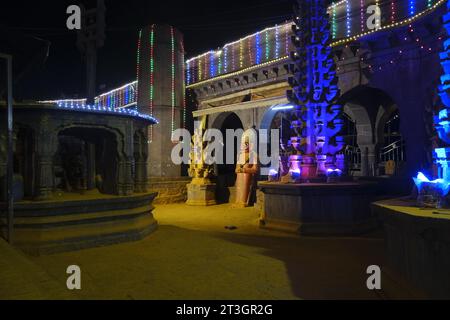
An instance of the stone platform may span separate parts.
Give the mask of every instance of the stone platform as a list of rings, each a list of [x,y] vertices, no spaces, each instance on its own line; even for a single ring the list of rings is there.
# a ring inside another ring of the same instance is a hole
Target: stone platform
[[[31,201],[23,201],[15,204],[14,235],[14,245],[31,255],[41,255],[101,246],[123,242],[140,240],[149,234],[157,228],[157,223],[152,214],[154,208],[152,202],[158,194],[154,193],[136,194],[132,196],[114,196],[102,195],[95,191],[83,195],[77,194],[61,194],[50,201],[35,202]],[[0,214],[4,216],[5,205],[1,205]],[[6,232],[3,227],[1,233]]]
[[[404,198],[377,202],[372,205],[373,212],[382,219],[384,226],[388,261],[391,268],[395,270],[414,285],[427,293],[431,297],[437,299],[450,299],[450,210],[422,209],[415,206],[415,200]]]
[[[370,210],[370,204],[373,200],[376,190],[376,184],[364,182],[318,183],[288,184],[268,182],[259,182],[258,186],[259,190],[257,207],[261,208],[261,214],[260,223],[261,227],[266,228],[298,233],[305,235],[342,235],[364,233],[376,228],[378,224],[377,220]]]

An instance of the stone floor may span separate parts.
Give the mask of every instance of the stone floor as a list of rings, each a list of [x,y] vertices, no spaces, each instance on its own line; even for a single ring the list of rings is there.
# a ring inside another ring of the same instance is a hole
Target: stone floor
[[[181,205],[158,205],[154,213],[161,226],[158,230],[143,241],[39,257],[28,257],[0,241],[0,299],[226,299],[398,299],[419,298],[423,296],[384,271],[382,282],[383,290],[376,292],[366,289],[366,268],[370,265],[385,265],[382,236],[375,234],[357,238],[305,238],[263,230],[257,227],[258,216],[252,208],[234,209],[227,205],[208,207],[189,207]],[[80,265],[82,272],[82,291],[71,292],[65,289],[67,266]],[[236,226],[236,230],[227,230],[224,226]]]

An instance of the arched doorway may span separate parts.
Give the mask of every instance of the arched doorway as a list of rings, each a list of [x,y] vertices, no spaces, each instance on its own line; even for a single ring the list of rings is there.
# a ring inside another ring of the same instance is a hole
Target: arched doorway
[[[233,164],[227,164],[225,160],[223,164],[217,164],[215,170],[217,181],[216,199],[218,203],[227,203],[231,201],[230,196],[233,193],[229,190],[235,186],[236,178],[236,174],[235,172],[240,143],[242,143],[235,137],[232,141],[227,138],[226,130],[243,130],[243,126],[242,122],[237,114],[232,112],[228,112],[220,115],[216,118],[212,125],[212,128],[220,130],[223,136],[224,152],[223,151],[224,160],[230,158],[234,159]],[[234,152],[231,155],[226,152]]]
[[[291,124],[293,107],[292,105],[275,105],[268,109],[265,113],[262,119],[260,126],[260,130],[267,130],[268,136],[267,140],[268,142],[267,151],[268,149],[268,156],[272,156],[270,153],[272,149],[272,135],[271,137],[272,130],[279,130],[279,142],[278,140],[280,155],[280,159],[286,166],[288,162],[289,153],[288,148],[288,143],[292,136]]]
[[[345,152],[348,170],[350,175],[356,175],[361,172],[361,150],[358,144],[358,137],[356,123],[351,116],[344,112],[342,117],[344,125],[342,134],[344,138],[345,144]]]
[[[406,145],[401,132],[401,121],[399,109],[396,105],[392,105],[389,109],[385,110],[381,116],[377,124],[377,134],[379,149],[379,166],[382,172],[383,172],[387,162],[390,161],[395,161],[397,171],[401,172],[406,162]]]
[[[55,165],[56,187],[67,192],[83,192],[96,189],[101,193],[108,194],[118,194],[117,186],[118,162],[117,142],[114,134],[107,130],[99,128],[79,127],[70,127],[59,132],[58,137],[58,148],[55,161]]]
[[[344,111],[348,118],[344,118],[347,137],[347,145],[346,152],[350,170],[353,168],[354,175],[369,176],[376,176],[384,174],[385,156],[389,156],[404,149],[404,144],[401,138],[399,122],[400,116],[397,108],[397,113],[393,113],[395,103],[391,97],[385,92],[379,89],[366,86],[359,86],[340,96],[338,103],[344,106]],[[402,145],[401,148],[395,145],[401,141]]]

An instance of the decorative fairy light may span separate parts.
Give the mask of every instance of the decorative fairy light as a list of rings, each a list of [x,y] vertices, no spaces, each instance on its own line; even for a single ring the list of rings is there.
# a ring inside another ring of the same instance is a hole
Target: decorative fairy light
[[[409,0],[409,12],[410,16],[413,16],[415,14],[416,8],[416,1],[414,0]]]
[[[208,55],[205,55],[204,58],[204,75],[203,75],[205,79],[208,78],[208,72],[210,65],[209,67],[210,61],[210,59],[208,59]]]
[[[288,55],[290,54],[290,24],[286,24],[285,29],[285,54]]]
[[[228,71],[228,46],[224,47],[224,73],[227,73]]]
[[[279,34],[279,28],[277,24],[275,27],[275,58],[279,58],[280,53],[280,49]]]
[[[244,62],[244,52],[243,43],[242,39],[239,43],[239,62],[240,68],[243,68]]]
[[[182,108],[183,112],[182,121],[182,127],[185,128],[186,128],[186,118],[187,112],[186,93],[186,84],[183,80],[182,85]],[[180,41],[182,57],[183,62],[184,60],[185,52],[185,48],[184,41],[182,38]],[[186,71],[184,65],[181,66],[182,70],[182,74],[184,75]]]
[[[232,53],[231,51],[232,61],[232,71],[236,70],[235,69],[235,45],[233,45],[235,44],[231,45]]]
[[[223,63],[222,62],[222,54],[223,54],[222,50],[220,50],[217,52],[218,58],[218,73],[219,75],[222,74]]]
[[[151,116],[153,116],[154,101],[155,85],[154,78],[155,80],[155,50],[154,52],[155,46],[155,25],[151,25],[150,36],[150,71],[150,77],[149,106],[149,111]],[[153,130],[154,129],[150,128],[149,137],[149,142],[152,143],[153,141]]]
[[[186,83],[189,84],[191,83],[191,77],[190,62],[187,62],[186,65]]]
[[[360,0],[360,20],[361,32],[363,32],[365,28],[365,5],[364,0]]]
[[[332,19],[331,31],[334,40],[331,46],[338,46],[349,43],[358,39],[376,32],[408,24],[428,13],[444,3],[446,0],[436,0],[438,1],[427,0],[423,7],[426,7],[429,2],[434,3],[417,13],[417,5],[415,0],[408,0],[404,5],[405,10],[399,10],[396,0],[386,1],[386,6],[391,9],[386,11],[386,24],[374,30],[367,30],[365,23],[365,5],[367,1],[360,0],[360,28],[353,28],[354,24],[349,21],[343,22],[344,27],[348,25],[351,30],[350,35],[339,39],[342,33],[339,31],[341,24],[339,15],[337,14],[341,12],[338,7],[352,2],[349,0],[344,0],[333,3],[328,9]],[[232,64],[231,68],[224,67],[224,73],[215,77],[216,79],[246,72],[254,66],[252,60],[245,60],[242,68],[239,62],[236,65],[235,60],[239,58],[237,50],[240,42],[244,39],[252,38],[254,51],[254,63],[256,63],[256,67],[266,63],[272,63],[278,61],[276,51],[277,44],[281,45],[279,37],[277,40],[277,28],[285,28],[285,53],[281,59],[288,59],[290,47],[290,39],[292,22],[287,22],[281,26],[277,26],[265,29],[234,42],[228,44],[224,46],[224,50],[230,46],[233,51],[230,56],[223,55],[223,65]],[[187,60],[196,66],[200,64],[203,55]],[[263,43],[262,36],[266,36],[266,40],[272,29],[274,33],[274,37]],[[196,84],[206,82],[210,79],[206,77],[196,81]],[[410,5],[413,4],[415,14],[410,17]],[[348,10],[343,10],[346,19],[348,15]],[[355,31],[361,28],[361,32],[355,34]],[[377,0],[374,3],[380,5],[381,1]],[[270,50],[270,46],[274,46],[274,50]],[[352,20],[353,15],[349,15]],[[343,35],[347,35],[346,31]],[[265,50],[264,54],[261,50]]]
[[[104,107],[109,108],[115,108],[135,107],[137,103],[137,97],[136,93],[138,84],[137,80],[121,87],[102,94],[94,98],[94,106],[100,108]],[[86,106],[86,99],[65,99],[63,100],[54,100],[38,101],[38,103],[53,104],[60,104],[67,105]],[[119,97],[114,105],[112,102],[112,97],[116,96]],[[125,97],[128,95],[130,98],[127,100]]]
[[[214,51],[211,51],[210,54],[210,76],[213,77],[215,76],[215,60]]]
[[[332,38],[335,39],[336,39],[337,35],[337,13],[336,6],[335,4],[332,8]]]
[[[249,38],[247,40],[247,48],[249,60],[249,63],[250,65],[254,65],[253,57],[252,52],[253,52],[252,47],[251,40],[253,39]]]
[[[391,23],[395,22],[396,11],[395,0],[391,0]]]
[[[171,64],[172,62],[171,69],[171,95],[172,111],[172,115],[171,132],[172,134],[175,130],[175,109],[176,105],[175,84],[175,40],[174,29],[175,28],[171,27]]]
[[[115,114],[127,116],[131,116],[136,117],[154,122],[155,124],[159,123],[154,117],[144,114],[140,113],[133,109],[127,109],[126,107],[120,108],[103,107],[94,105],[76,104],[67,102],[52,103],[53,104],[62,109],[70,109],[76,111],[80,111],[96,113]],[[41,103],[50,104],[45,102],[39,102]]]
[[[351,5],[349,0],[347,0],[346,3],[346,34],[348,38],[351,34]]]
[[[255,41],[256,53],[256,63],[257,65],[261,63],[261,44],[260,33],[256,33]]]

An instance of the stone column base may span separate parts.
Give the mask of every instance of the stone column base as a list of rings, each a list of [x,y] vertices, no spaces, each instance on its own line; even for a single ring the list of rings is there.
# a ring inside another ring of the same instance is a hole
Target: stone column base
[[[192,183],[187,185],[188,199],[186,203],[187,205],[196,206],[210,206],[216,204],[215,193],[216,189],[216,185],[211,183],[207,184],[196,184]]]

